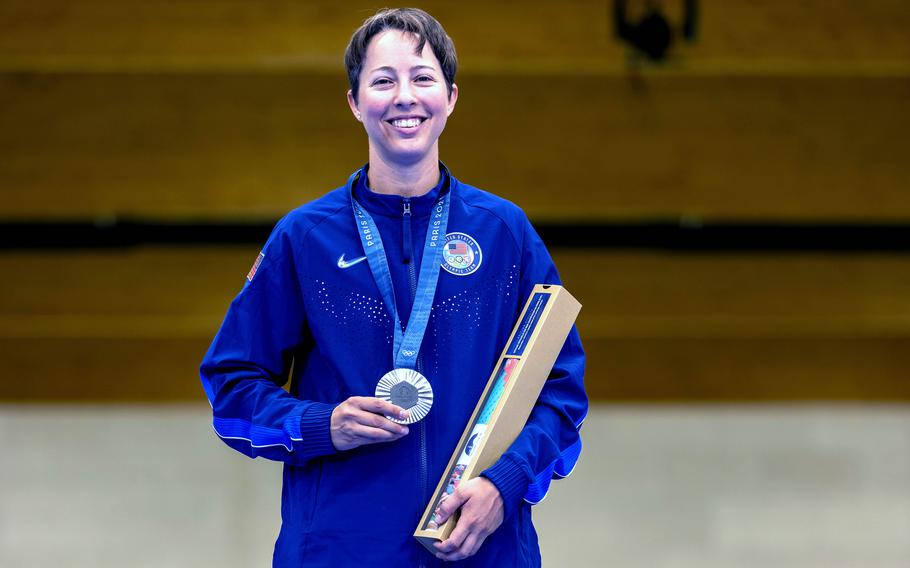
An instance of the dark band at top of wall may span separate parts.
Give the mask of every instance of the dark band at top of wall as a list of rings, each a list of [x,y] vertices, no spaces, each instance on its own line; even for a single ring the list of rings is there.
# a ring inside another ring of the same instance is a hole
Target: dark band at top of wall
[[[707,222],[701,223],[656,220],[632,222],[535,222],[534,226],[546,244],[552,248],[575,249],[645,249],[687,252],[765,252],[910,252],[910,223],[792,222]],[[20,221],[0,222],[0,250],[40,249],[97,249],[141,246],[260,245],[266,240],[274,224],[273,220],[248,222],[124,220],[109,221],[24,222]]]

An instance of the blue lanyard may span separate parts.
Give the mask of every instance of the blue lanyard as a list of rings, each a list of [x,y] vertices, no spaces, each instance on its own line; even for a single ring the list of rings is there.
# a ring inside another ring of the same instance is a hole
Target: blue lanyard
[[[358,175],[365,173],[360,169],[350,177],[347,184],[355,220],[365,255],[370,268],[386,307],[394,321],[394,367],[416,369],[417,356],[426,330],[434,298],[443,255],[444,240],[449,213],[449,200],[450,192],[446,191],[434,205],[426,236],[416,294],[406,330],[402,330],[402,324],[397,310],[393,284],[386,256],[378,228],[370,215],[354,198],[353,185]]]

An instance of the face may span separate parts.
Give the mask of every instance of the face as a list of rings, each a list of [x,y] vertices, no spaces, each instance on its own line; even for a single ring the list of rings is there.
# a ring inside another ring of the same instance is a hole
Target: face
[[[429,44],[425,44],[422,53],[415,55],[416,43],[414,36],[397,30],[388,30],[375,36],[368,46],[361,74],[357,102],[348,91],[348,102],[356,118],[363,124],[368,135],[371,161],[378,159],[393,165],[411,165],[426,160],[438,160],[438,139],[457,101],[457,86],[453,85],[450,98],[440,65]]]

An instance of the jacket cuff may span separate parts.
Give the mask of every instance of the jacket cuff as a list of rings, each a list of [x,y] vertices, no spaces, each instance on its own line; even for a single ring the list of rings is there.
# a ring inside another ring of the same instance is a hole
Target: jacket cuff
[[[337,452],[331,440],[330,427],[331,415],[337,405],[317,402],[311,402],[300,417],[300,432],[302,440],[300,444],[301,452],[301,457],[305,460],[321,456],[333,454]]]
[[[530,478],[523,465],[513,458],[506,454],[501,457],[494,465],[484,471],[480,475],[490,480],[498,489],[503,500],[504,508],[504,519],[508,519],[517,510],[524,495],[526,494]]]

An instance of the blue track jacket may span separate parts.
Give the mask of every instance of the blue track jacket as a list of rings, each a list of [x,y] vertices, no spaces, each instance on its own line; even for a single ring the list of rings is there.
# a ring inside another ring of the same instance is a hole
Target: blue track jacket
[[[275,567],[442,566],[412,535],[440,479],[534,284],[561,282],[545,246],[521,210],[508,201],[458,181],[440,164],[441,182],[427,194],[413,198],[376,194],[367,187],[366,165],[353,182],[289,213],[276,225],[201,364],[201,380],[212,407],[214,432],[229,446],[251,457],[283,461],[282,524],[272,560]],[[391,319],[364,256],[350,202],[350,190],[376,222],[386,250],[402,325],[408,322],[431,208],[442,190],[452,192],[447,235],[473,242],[473,262],[460,270],[441,270],[431,315],[419,357],[419,368],[432,384],[435,402],[429,414],[401,439],[340,452],[332,446],[329,430],[331,412],[350,396],[373,396],[379,378],[393,367]],[[460,566],[528,567],[541,564],[538,543],[530,508],[545,497],[552,478],[569,475],[582,449],[578,430],[588,410],[583,381],[585,357],[574,326],[524,429],[502,458],[482,474],[498,487],[505,505],[505,520],[473,557],[453,564]],[[290,378],[289,392],[282,388]]]

